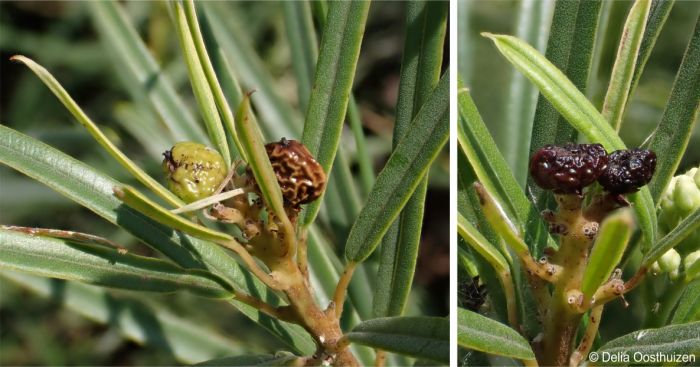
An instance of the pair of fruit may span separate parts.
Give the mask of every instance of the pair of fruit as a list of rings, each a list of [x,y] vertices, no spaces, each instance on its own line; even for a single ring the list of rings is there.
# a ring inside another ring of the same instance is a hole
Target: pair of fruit
[[[164,153],[163,168],[165,172],[169,189],[184,201],[188,203],[200,200],[212,195],[223,182],[227,175],[227,168],[221,155],[216,151],[198,143],[190,142],[180,142]],[[265,147],[269,158],[282,192],[286,205],[297,210],[302,205],[315,200],[322,194],[326,181],[326,175],[322,168],[304,145],[297,141],[282,138],[279,142],[268,143]],[[257,186],[249,173],[251,185]]]
[[[618,150],[608,154],[600,144],[568,144],[563,146],[548,145],[537,150],[532,157],[530,163],[530,173],[536,184],[544,189],[551,190],[558,194],[581,194],[584,188],[597,181],[605,190],[613,194],[620,195],[636,192],[650,181],[656,167],[656,156],[653,151],[644,149]]]

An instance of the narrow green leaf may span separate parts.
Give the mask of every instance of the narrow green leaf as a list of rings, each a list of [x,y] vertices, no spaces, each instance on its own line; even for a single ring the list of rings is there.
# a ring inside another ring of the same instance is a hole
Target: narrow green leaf
[[[271,140],[277,140],[281,137],[293,138],[298,136],[301,129],[301,119],[298,112],[290,107],[279,95],[277,84],[265,67],[265,63],[259,59],[258,54],[253,47],[250,40],[245,38],[249,33],[242,29],[238,29],[236,25],[246,25],[245,19],[240,19],[240,15],[231,9],[230,4],[213,2],[200,2],[201,7],[216,40],[229,61],[231,66],[239,78],[245,92],[256,91],[251,98],[259,114],[266,137]]]
[[[484,237],[469,221],[460,214],[458,214],[458,233],[471,247],[485,258],[498,273],[511,271],[508,263],[501,253],[490,243]]]
[[[300,366],[304,364],[304,359],[288,352],[278,352],[274,354],[256,355],[245,355],[221,358],[210,360],[198,363],[196,366]]]
[[[652,0],[643,37],[639,49],[631,85],[629,89],[629,97],[631,97],[637,85],[658,37],[676,0]]]
[[[327,173],[331,172],[339,142],[356,68],[370,3],[366,1],[357,2],[332,2],[329,7],[328,18],[321,42],[315,77],[305,121],[302,141]],[[306,226],[313,222],[320,207],[321,199],[307,206],[301,222]]]
[[[183,290],[187,290],[199,296],[215,298],[233,298],[232,287],[217,276],[202,270],[186,270],[166,261],[123,253],[118,249],[93,244],[75,243],[62,239],[28,235],[17,231],[0,230],[0,267],[48,277],[78,281],[108,287],[140,291],[168,293]]]
[[[396,108],[397,113],[393,136],[393,148],[408,133],[407,128],[439,80],[443,53],[449,3],[443,2],[416,1],[408,4],[406,12],[407,33],[404,45],[402,65],[399,86],[399,95]],[[373,299],[373,311],[375,317],[402,315],[412,284],[420,241],[428,179],[424,177],[394,223],[388,233],[396,232],[395,235],[385,235],[382,244],[376,286]]]
[[[687,285],[680,299],[672,317],[671,324],[682,324],[695,321],[700,321],[700,278]]]
[[[172,83],[163,73],[128,17],[117,2],[109,1],[86,2],[91,12],[93,23],[103,41],[105,47],[116,60],[114,64],[126,71],[120,75],[131,93],[133,100],[139,101],[144,93],[150,105],[160,116],[163,122],[169,129],[178,141],[191,140],[203,143],[209,143],[207,137],[184,102],[179,98]]]
[[[484,217],[498,237],[502,238],[505,242],[517,255],[529,254],[529,250],[519,230],[506,214],[501,205],[492,194],[480,182],[475,182],[474,186],[481,210]],[[508,251],[502,250],[502,253],[510,259]]]
[[[227,167],[231,166],[231,157],[223,126],[219,116],[214,97],[198,55],[198,51],[193,40],[193,34],[188,23],[182,3],[178,2],[170,3],[174,10],[174,21],[176,30],[180,43],[180,47],[184,56],[188,70],[189,77],[192,88],[210,138],[223,157]]]
[[[449,320],[446,318],[421,316],[423,317],[394,317],[378,318],[366,321],[358,325],[350,332],[345,335],[349,341],[388,351],[407,355],[418,358],[431,360],[443,363],[449,363]]]
[[[207,102],[208,109],[213,111],[215,119],[210,122],[216,125],[211,126],[212,132],[209,134],[215,134],[221,149],[228,149],[227,138],[221,123],[215,124],[218,117],[217,112],[221,113],[222,120],[231,135],[231,139],[235,142],[235,151],[241,151],[241,144],[235,132],[233,112],[225,97],[224,92],[215,72],[212,60],[208,53],[199,23],[194,3],[193,1],[189,0],[185,2],[184,10],[187,22],[197,54],[199,63],[206,78],[207,85],[203,83],[202,87],[208,86],[214,99],[215,106],[212,110],[211,100]],[[221,55],[223,64],[227,62],[225,56]],[[229,157],[235,157],[239,154],[229,154]],[[206,91],[201,97],[208,98]],[[183,36],[183,41],[187,38]],[[207,110],[207,115],[211,112]],[[213,50],[217,52],[218,48]],[[189,52],[185,49],[185,53]]]
[[[528,83],[522,74],[513,71],[510,79],[507,100],[504,110],[504,118],[499,123],[499,128],[509,133],[496,135],[497,143],[510,167],[520,187],[525,187],[528,173],[528,160],[523,158],[529,156],[534,114],[537,103],[538,90]],[[544,53],[547,43],[555,1],[551,0],[526,0],[520,2],[516,27],[516,36],[532,44],[537,49]]]
[[[565,75],[538,52],[530,46],[514,37],[499,35],[485,34],[492,39],[500,51],[513,65],[530,79],[557,110],[570,124],[591,141],[600,143],[609,151],[624,149],[625,145],[609,124],[603,118],[597,110]],[[629,200],[633,202],[638,221],[643,234],[642,251],[646,252],[656,239],[656,220],[655,207],[648,188],[644,187],[639,192],[629,196]]]
[[[251,110],[249,95],[247,95],[241,104],[236,114],[235,123],[235,127],[242,146],[242,153],[252,171],[265,203],[279,219],[282,223],[283,231],[292,238],[294,238],[292,226],[284,208],[282,193],[278,182],[262,140],[262,134]]]
[[[234,340],[230,336],[224,337],[200,322],[196,323],[168,312],[166,308],[150,306],[134,298],[113,295],[104,288],[84,284],[34,276],[25,273],[3,270],[0,275],[42,297],[46,297],[78,314],[98,323],[106,324],[120,332],[123,336],[140,344],[154,347],[172,354],[183,363],[190,364],[232,353],[243,353],[243,347],[240,340]]]
[[[576,88],[582,91],[586,91],[586,84],[589,76],[602,1],[578,1],[556,1],[545,56],[555,67],[563,71]],[[571,142],[576,140],[576,132],[561,116],[544,95],[540,95],[537,103],[533,126],[530,152],[548,144]],[[536,185],[529,181],[529,185],[534,192],[540,209],[546,209],[544,199],[545,197]]]
[[[211,241],[228,241],[233,240],[233,237],[225,233],[210,229],[201,225],[192,222],[178,215],[174,214],[151,200],[133,188],[128,186],[114,187],[114,194],[123,202],[130,207],[133,208],[159,223],[199,238]]]
[[[554,244],[540,218],[539,211],[527,198],[519,186],[505,160],[497,148],[493,139],[480,116],[468,90],[460,89],[458,93],[458,100],[459,118],[457,128],[457,138],[459,142],[459,146],[464,153],[478,179],[490,193],[496,196],[496,200],[505,204],[505,212],[510,222],[515,222],[519,233],[525,234],[525,240],[533,250],[533,254],[537,254],[547,243]]]
[[[700,209],[697,209],[677,225],[672,231],[655,243],[648,253],[646,253],[642,260],[642,264],[648,267],[666,252],[674,247],[696,231],[700,230]]]
[[[0,124],[0,162],[5,164],[39,181],[65,196],[94,212],[111,223],[118,225],[156,250],[162,253],[182,267],[187,268],[211,269],[229,281],[242,291],[265,300],[269,303],[275,305],[280,303],[280,298],[266,287],[263,283],[241,266],[219,245],[192,237],[157,223],[140,213],[126,206],[113,195],[113,188],[120,185],[120,183],[59,151]],[[265,328],[295,351],[305,355],[312,353],[316,349],[316,345],[307,332],[299,326],[281,322],[266,315],[253,308],[233,299],[231,303],[247,316]]]
[[[700,328],[700,321],[691,323],[672,325],[656,329],[649,329],[639,330],[618,338],[612,340],[608,342],[599,349],[598,353],[608,353],[611,355],[627,355],[631,356],[636,353],[649,356],[656,355],[675,356],[673,355],[694,354],[697,358],[700,354],[700,334],[697,332]],[[653,361],[647,363],[656,364]]]
[[[115,146],[91,119],[85,113],[71,97],[68,93],[52,75],[44,68],[30,59],[19,55],[11,57],[11,60],[21,62],[31,69],[54,94],[76,119],[80,124],[84,126],[101,146],[128,171],[143,184],[162,198],[174,206],[182,206],[182,201],[156,181],[145,172],[126,156],[119,148]]]
[[[472,278],[479,276],[479,271],[478,266],[474,257],[466,248],[462,246],[460,241],[460,243],[458,246],[458,267],[465,271],[468,276]]]
[[[653,199],[657,201],[675,173],[688,146],[689,139],[698,120],[698,111],[700,107],[700,50],[700,19],[698,19],[691,39],[688,45],[666,106],[659,124],[656,129],[650,142],[648,148],[657,152],[657,160],[656,171],[649,186]]]
[[[409,128],[410,133],[401,140],[380,173],[365,206],[351,229],[345,248],[345,255],[350,261],[360,262],[366,259],[375,249],[391,224],[395,219],[414,191],[423,176],[446,142],[449,135],[449,70],[444,73],[438,85],[423,106]]]
[[[623,31],[608,88],[602,110],[602,117],[611,124],[615,131],[619,131],[622,124],[622,120],[630,90],[638,55],[645,31],[648,16],[651,4],[651,0],[637,0],[630,10]]]
[[[312,18],[310,1],[284,1],[282,5],[286,34],[291,54],[292,66],[296,76],[299,105],[301,110],[307,109],[313,81],[316,62],[318,54],[318,46]]]
[[[523,360],[534,360],[535,356],[528,342],[517,332],[505,325],[474,312],[458,308],[457,342],[460,347],[471,349],[491,354],[515,358]]]
[[[601,284],[609,278],[613,271],[620,261],[630,239],[634,225],[634,219],[629,209],[622,209],[612,214],[605,218],[601,225],[587,266],[584,273],[582,281],[581,290],[587,299],[590,299]]]

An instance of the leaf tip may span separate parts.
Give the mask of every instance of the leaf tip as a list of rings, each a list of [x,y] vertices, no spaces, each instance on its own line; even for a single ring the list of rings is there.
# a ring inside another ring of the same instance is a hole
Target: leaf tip
[[[495,39],[496,35],[492,33],[488,32],[481,32],[480,35],[484,37],[488,38],[495,41]]]
[[[18,54],[19,55],[14,55],[9,58],[9,60],[13,62],[24,63],[24,59],[26,59],[26,57]]]

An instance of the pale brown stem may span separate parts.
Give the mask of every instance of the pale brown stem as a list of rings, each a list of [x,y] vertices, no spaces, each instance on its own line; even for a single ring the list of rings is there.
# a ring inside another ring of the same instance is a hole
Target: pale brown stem
[[[248,268],[264,283],[269,287],[275,290],[282,290],[286,289],[287,285],[283,284],[274,278],[262,269],[249,252],[235,240],[230,240],[228,241],[216,241],[221,245],[232,250],[239,255]]]
[[[297,247],[297,263],[298,267],[305,279],[308,284],[309,279],[308,264],[308,242],[308,228],[302,228],[299,237]]]
[[[285,309],[272,306],[261,300],[257,298],[241,292],[234,291],[234,299],[259,310],[260,311],[268,315],[280,320],[289,322],[298,323],[298,319],[294,317],[287,312],[285,312]]]
[[[602,305],[630,291],[638,286],[644,278],[648,270],[646,267],[641,267],[633,277],[623,284],[618,280],[612,280],[602,285],[596,292],[593,305]]]
[[[562,272],[562,267],[558,265],[551,263],[547,261],[540,261],[536,262],[532,257],[528,251],[527,253],[519,254],[522,263],[525,269],[529,274],[534,275],[545,281],[552,283],[557,282],[559,276]]]
[[[288,259],[283,260],[285,261],[279,263],[276,271],[288,278],[290,286],[285,292],[290,302],[290,307],[299,319],[302,326],[314,337],[322,352],[331,355],[335,355],[334,365],[341,366],[358,366],[358,362],[348,348],[346,344],[340,344],[343,334],[336,316],[334,312],[328,313],[323,311],[318,307],[310,290],[304,281],[303,276],[299,270],[295,262]]]
[[[334,293],[333,300],[334,305],[335,309],[335,314],[338,319],[341,317],[343,309],[344,302],[346,295],[348,286],[352,278],[355,269],[357,264],[352,262],[350,262],[346,265],[345,269],[338,282]]]
[[[589,323],[577,349],[570,357],[570,367],[578,367],[579,365],[586,357],[591,348],[599,327],[604,306],[600,305],[592,308],[589,317]]]
[[[589,249],[592,241],[584,235],[583,228],[589,223],[581,214],[581,197],[577,195],[555,195],[560,208],[556,219],[567,224],[567,233],[562,235],[560,250],[552,257],[552,261],[563,268],[556,281],[544,327],[543,352],[542,359],[543,365],[551,365],[562,366],[568,363],[577,329],[580,322],[581,314],[572,308],[571,292],[580,289],[582,276],[587,262]]]
[[[377,367],[384,367],[386,362],[386,353],[384,350],[376,349],[375,352],[375,362],[374,366]]]
[[[506,299],[507,311],[509,323],[514,330],[522,331],[520,326],[518,322],[518,318],[517,299],[515,293],[514,286],[511,275],[508,271],[507,273],[500,273],[499,278],[504,289],[504,294]]]

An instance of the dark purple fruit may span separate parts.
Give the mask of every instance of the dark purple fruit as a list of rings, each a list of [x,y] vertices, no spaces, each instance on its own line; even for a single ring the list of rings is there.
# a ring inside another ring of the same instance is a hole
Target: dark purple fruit
[[[605,149],[599,144],[568,144],[564,146],[548,145],[537,150],[532,157],[530,163],[530,173],[537,185],[544,189],[551,190],[559,194],[581,194],[583,188],[595,182],[605,169],[607,165],[608,159]]]
[[[609,160],[607,169],[603,173],[598,179],[598,181],[604,189],[613,194],[626,194],[635,192],[648,183],[651,179],[656,167],[656,156],[654,151],[636,148],[629,150],[618,150],[613,152],[608,156]]]

